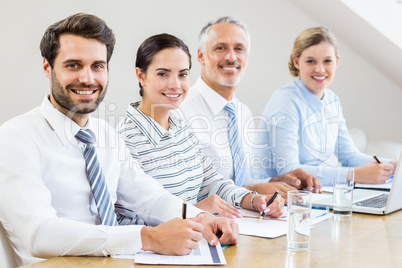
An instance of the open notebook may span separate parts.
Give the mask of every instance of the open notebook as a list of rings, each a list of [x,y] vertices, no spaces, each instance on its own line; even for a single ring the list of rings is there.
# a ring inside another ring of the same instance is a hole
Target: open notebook
[[[355,189],[353,192],[353,203],[352,210],[356,212],[372,214],[385,215],[400,209],[402,209],[402,168],[400,167],[402,163],[402,151],[397,165],[397,167],[391,187],[390,192],[379,191],[362,189]],[[333,205],[333,195],[328,195],[327,197],[320,195],[322,196],[315,196],[313,201],[313,205],[318,206],[326,206],[332,209]]]

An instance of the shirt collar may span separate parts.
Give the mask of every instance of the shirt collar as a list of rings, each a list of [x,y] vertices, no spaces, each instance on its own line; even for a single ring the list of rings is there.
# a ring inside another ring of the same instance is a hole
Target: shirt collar
[[[215,116],[221,111],[222,111],[228,102],[228,101],[215,91],[206,84],[201,77],[199,77],[196,83],[200,93],[210,108],[214,116]],[[232,100],[229,102],[233,102],[236,107],[237,103],[237,100],[235,96],[235,94],[233,94]]]
[[[137,107],[140,102],[129,104],[127,111],[127,116],[140,130],[148,139],[153,146],[157,146],[164,138],[167,138],[172,136],[176,136],[180,130],[184,127],[184,120],[180,117],[179,112],[174,110],[170,111],[169,121],[170,125],[170,129],[168,131],[161,126],[153,119],[141,112]]]
[[[65,145],[69,143],[78,144],[78,140],[75,136],[81,128],[80,126],[76,124],[73,120],[55,108],[49,99],[49,94],[43,100],[39,108],[40,111],[45,118],[49,125],[54,131],[62,144]],[[91,116],[88,117],[88,122],[85,128],[91,129],[96,136],[97,131],[94,131]],[[98,137],[93,137],[95,143]]]
[[[325,102],[325,97],[326,95],[324,91],[324,97],[323,95],[322,101],[309,90],[307,88],[300,79],[296,79],[298,80],[295,80],[295,83],[298,89],[299,89],[302,96],[313,111],[316,111],[317,109],[321,109]]]

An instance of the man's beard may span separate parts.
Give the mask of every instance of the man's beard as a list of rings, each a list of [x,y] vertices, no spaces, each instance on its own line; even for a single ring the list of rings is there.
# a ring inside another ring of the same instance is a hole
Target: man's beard
[[[68,111],[72,113],[84,114],[88,114],[94,112],[97,108],[104,98],[107,91],[108,84],[104,89],[100,86],[80,84],[69,84],[64,89],[57,79],[55,72],[53,71],[51,74],[51,89],[53,97],[57,104]],[[70,91],[70,88],[81,88],[97,90],[101,93],[95,101],[87,100],[83,99],[80,103],[74,103],[67,93]]]
[[[219,63],[217,68],[205,68],[205,71],[208,78],[218,84],[224,86],[229,87],[233,87],[237,86],[240,82],[244,75],[243,71],[238,74],[237,73],[235,78],[227,77],[225,77],[219,73],[218,69],[219,69],[221,65],[233,65],[240,66],[240,64],[239,63],[235,61],[235,62],[224,61]]]

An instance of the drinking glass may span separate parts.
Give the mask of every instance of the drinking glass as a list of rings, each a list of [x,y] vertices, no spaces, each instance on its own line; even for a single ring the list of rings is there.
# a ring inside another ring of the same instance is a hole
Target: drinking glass
[[[354,168],[335,170],[333,180],[333,212],[334,216],[343,217],[351,217],[352,213],[353,196],[354,178]]]
[[[307,191],[301,191],[296,190],[292,191],[289,191],[287,195],[287,222],[288,226],[287,241],[287,249],[294,251],[304,251],[309,249],[310,234],[311,226],[311,216],[312,200],[312,196],[311,192]]]

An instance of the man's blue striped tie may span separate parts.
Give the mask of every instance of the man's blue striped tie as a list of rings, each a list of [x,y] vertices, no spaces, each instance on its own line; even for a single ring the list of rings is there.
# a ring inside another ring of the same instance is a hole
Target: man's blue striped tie
[[[228,135],[229,139],[229,143],[231,151],[234,169],[235,184],[239,186],[245,186],[247,180],[246,175],[245,158],[245,154],[242,145],[242,141],[239,135],[239,130],[237,121],[236,116],[236,112],[235,107],[233,103],[229,102],[225,107],[225,108],[229,113]]]
[[[84,156],[86,164],[87,174],[88,178],[90,182],[100,218],[103,225],[113,226],[117,225],[116,216],[111,200],[110,194],[107,188],[106,181],[98,160],[95,149],[93,140],[94,134],[91,130],[87,129],[81,129],[75,136],[78,140],[86,144],[84,152]]]

